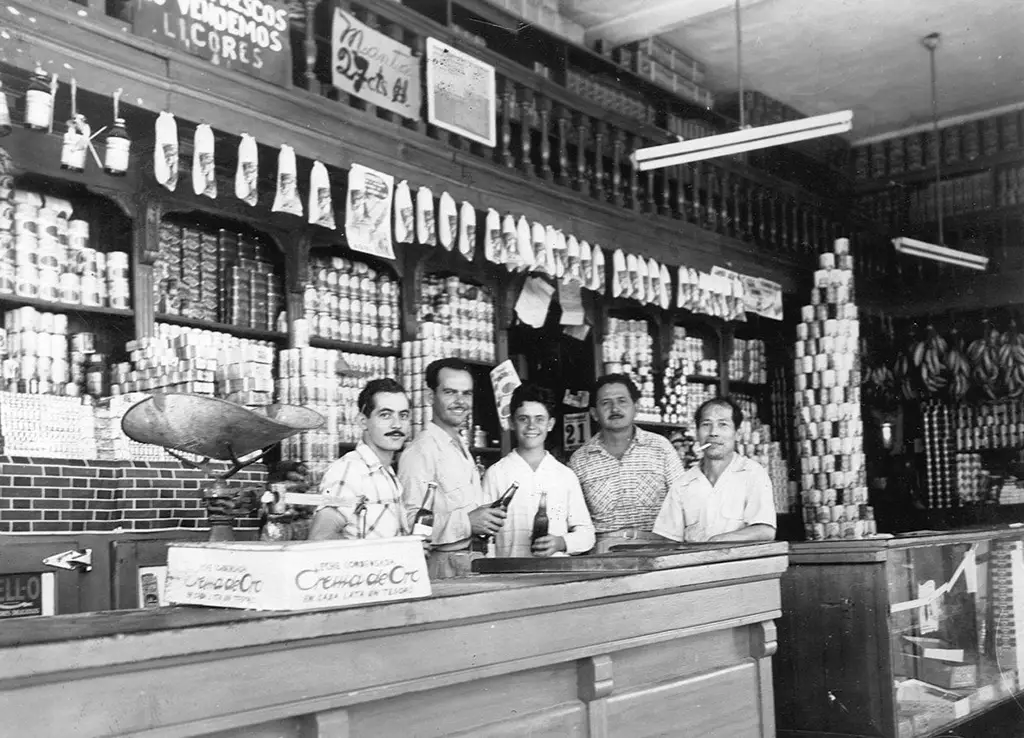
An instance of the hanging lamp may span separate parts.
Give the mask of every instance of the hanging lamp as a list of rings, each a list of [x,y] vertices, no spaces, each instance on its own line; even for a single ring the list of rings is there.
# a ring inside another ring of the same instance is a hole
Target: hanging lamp
[[[989,258],[972,253],[950,248],[945,245],[943,219],[943,206],[941,190],[941,160],[940,133],[938,115],[935,53],[940,40],[940,34],[936,32],[923,37],[921,44],[929,51],[932,110],[932,117],[935,145],[933,155],[935,167],[935,203],[938,226],[938,243],[935,244],[907,237],[898,237],[891,240],[895,250],[900,253],[982,271],[988,268]]]
[[[740,130],[733,132],[638,149],[631,156],[632,163],[641,171],[647,171],[796,142],[850,131],[852,127],[853,111],[849,110],[754,128],[746,126],[742,78],[742,43],[740,13],[740,0],[736,0],[735,7],[738,92],[739,96]]]

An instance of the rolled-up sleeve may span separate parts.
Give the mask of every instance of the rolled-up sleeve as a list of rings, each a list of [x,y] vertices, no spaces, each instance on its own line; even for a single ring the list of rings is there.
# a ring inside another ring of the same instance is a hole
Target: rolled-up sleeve
[[[571,555],[585,553],[593,548],[595,543],[595,529],[578,479],[575,474],[566,474],[567,500],[567,527],[568,531],[564,537],[566,545],[566,552]]]
[[[777,528],[776,514],[772,483],[767,472],[762,466],[758,465],[749,472],[751,477],[747,491],[747,500],[744,508],[743,519],[747,525],[762,524]]]
[[[654,534],[679,542],[684,541],[686,524],[682,496],[683,485],[678,481],[670,485],[668,492],[652,528]]]

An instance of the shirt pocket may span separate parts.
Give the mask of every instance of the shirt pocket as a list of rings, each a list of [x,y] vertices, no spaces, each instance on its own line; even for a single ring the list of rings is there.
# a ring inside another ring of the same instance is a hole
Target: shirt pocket
[[[746,500],[743,495],[729,494],[723,500],[720,508],[722,517],[728,520],[739,521],[743,521]]]

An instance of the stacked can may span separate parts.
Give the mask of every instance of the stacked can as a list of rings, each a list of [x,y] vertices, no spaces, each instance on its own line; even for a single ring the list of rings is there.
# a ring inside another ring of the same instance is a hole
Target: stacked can
[[[4,453],[9,455],[60,458],[92,459],[97,457],[97,449],[93,409],[90,404],[84,404],[79,398],[0,392],[0,426],[3,430],[3,441]]]
[[[983,468],[981,454],[975,453],[959,453],[955,455],[956,469],[956,490],[959,500],[963,504],[970,504],[982,502],[982,492],[988,487],[989,472]]]
[[[630,375],[640,390],[641,396],[637,403],[636,421],[641,422],[661,422],[662,416],[657,404],[654,376],[654,342],[651,323],[646,320],[636,320],[608,318],[607,328],[602,346],[602,357],[605,374],[622,373]]]
[[[426,382],[426,368],[434,361],[451,355],[445,343],[437,339],[429,339],[403,342],[401,348],[401,382],[409,394],[412,411],[412,426],[414,435],[422,431],[432,420],[433,407],[431,393]],[[459,432],[469,446],[474,446],[474,428],[472,408]]]
[[[311,284],[307,285],[304,296],[305,317],[311,335],[326,339],[393,347],[398,347],[400,338],[400,315],[398,282],[388,274],[376,271],[363,262],[339,257],[314,257],[310,263]]]
[[[111,368],[111,394],[118,395],[136,392],[160,391],[166,393],[178,392],[217,396],[217,368],[240,364],[262,367],[257,378],[265,383],[274,359],[275,347],[271,343],[242,338],[219,332],[158,323],[155,336],[130,340],[126,345],[130,360]],[[232,393],[248,391],[235,384],[222,384],[221,390]]]
[[[66,315],[38,311],[31,307],[21,307],[4,314],[5,340],[0,345],[0,352],[3,356],[3,388],[7,391],[33,394],[78,396],[81,385],[72,382],[69,363]]]
[[[729,360],[728,373],[730,380],[759,384],[767,384],[767,367],[764,342],[757,339],[748,340],[734,339],[732,355]]]
[[[717,374],[717,360],[704,358],[711,352],[704,338],[693,336],[688,336],[684,327],[674,326],[673,331],[673,341],[657,395],[657,401],[660,411],[660,422],[680,426],[690,427],[695,413],[701,403],[718,395],[716,385],[688,381],[688,377],[704,373]]]
[[[957,451],[969,451],[989,449],[1002,449],[1020,446],[1024,438],[1024,401],[1018,398],[977,406],[963,404],[956,407],[955,422],[955,446]]]
[[[221,351],[218,365],[215,371],[216,395],[229,401],[251,408],[264,407],[273,403],[274,393],[274,379],[273,375],[274,351],[270,345],[251,343],[237,345]]]
[[[496,353],[495,321],[493,300],[487,288],[461,281],[456,277],[442,277],[427,274],[420,286],[420,295],[417,306],[418,331],[417,339],[428,341],[438,341],[444,344],[444,355],[485,362],[494,362]]]
[[[990,596],[992,600],[994,639],[997,661],[1004,673],[1017,670],[1019,679],[1024,680],[1024,540],[997,540],[992,542],[990,570]]]
[[[397,376],[397,359],[393,357],[380,357],[318,348],[304,347],[284,350],[280,352],[277,386],[278,397],[281,402],[306,406],[324,415],[326,422],[322,428],[300,434],[284,441],[281,447],[282,458],[305,462],[313,482],[319,480],[327,466],[339,457],[339,443],[357,443],[361,436],[358,418],[357,396],[369,379]]]
[[[759,399],[747,395],[739,394],[731,394],[732,399],[741,407],[744,417],[736,436],[736,449],[738,453],[758,461],[767,471],[772,483],[776,509],[779,512],[795,511],[798,506],[795,485],[790,485],[788,466],[783,456],[781,443],[773,439],[771,427],[760,419]]]
[[[150,395],[144,393],[131,393],[112,397],[103,398],[94,405],[96,458],[101,460],[162,461],[176,461],[161,447],[156,445],[140,443],[127,437],[122,430],[121,420],[129,408]],[[182,504],[191,504],[182,500]]]
[[[15,256],[16,258],[14,227],[14,196],[13,175],[5,172],[0,172],[0,293],[14,293],[16,283],[15,279],[16,271]]]
[[[959,505],[954,486],[955,478],[955,455],[953,449],[954,438],[951,407],[938,401],[928,401],[922,404],[922,418],[925,444],[926,472],[929,506],[935,508],[946,508]]]
[[[833,251],[819,255],[819,269],[815,271],[811,304],[803,306],[795,344],[796,434],[800,452],[801,488],[806,537],[811,540],[864,537],[876,532],[873,509],[868,505],[860,398],[859,324],[857,307],[854,301],[853,266],[848,239],[837,239]]]

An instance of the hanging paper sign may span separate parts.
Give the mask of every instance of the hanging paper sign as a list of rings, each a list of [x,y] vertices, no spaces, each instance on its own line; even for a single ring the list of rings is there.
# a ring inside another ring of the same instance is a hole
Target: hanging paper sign
[[[272,212],[284,212],[301,217],[303,213],[301,200],[298,190],[296,157],[292,147],[286,144],[281,146],[278,157],[277,187],[272,208]]]
[[[511,396],[514,390],[522,384],[521,380],[511,360],[506,360],[491,370],[490,377],[500,424],[503,430],[510,430],[510,408]]]
[[[501,218],[498,212],[492,208],[489,208],[485,220],[485,258],[490,262],[495,264],[500,263],[500,257],[504,249],[503,243]]]
[[[179,173],[179,147],[177,125],[173,114],[163,110],[159,115],[155,125],[154,168],[154,176],[160,184],[172,192],[176,189]]]
[[[438,239],[443,248],[450,251],[454,248],[458,224],[458,215],[455,202],[449,193],[443,191],[439,199],[437,211]]]
[[[420,119],[421,103],[420,60],[412,49],[362,23],[339,8],[335,8],[332,32],[332,84],[338,89],[361,98],[379,107],[412,119]]]
[[[428,37],[426,41],[427,65],[426,75],[428,119],[430,123],[493,148],[496,142],[496,88],[494,67],[472,57],[436,39]]]
[[[395,188],[394,202],[395,216],[395,243],[412,243],[414,238],[414,210],[409,186],[407,180],[402,180]]]
[[[529,223],[524,216],[520,216],[517,222],[515,220],[515,233],[508,243],[508,248],[514,251],[518,256],[515,262],[517,268],[525,271],[531,269],[534,263],[534,259],[531,238],[531,228]]]
[[[321,162],[315,161],[311,169],[308,208],[308,222],[332,230],[336,229],[332,196],[332,190],[328,171]]]
[[[354,163],[349,173],[348,190],[345,224],[345,233],[349,247],[356,251],[390,259],[394,258],[392,239],[391,218],[394,183],[393,177]]]
[[[262,0],[258,2],[211,2],[204,0],[138,0],[135,4],[133,33],[169,47],[175,48],[204,59],[217,66],[240,72],[283,86],[291,85],[291,53],[289,35],[289,0]]]
[[[744,287],[744,298],[746,311],[775,320],[783,320],[783,310],[782,289],[780,284],[764,279],[743,275],[742,280]]]
[[[592,280],[589,289],[604,295],[606,288],[606,265],[603,250],[600,246],[594,245],[592,252]]]
[[[437,239],[435,215],[433,196],[429,188],[421,187],[417,190],[416,203],[416,226],[417,242],[424,245],[437,245]]]
[[[464,257],[471,261],[473,260],[475,254],[476,242],[476,210],[470,203],[463,201],[460,206],[459,217],[458,250]]]
[[[238,160],[235,178],[235,196],[252,207],[256,204],[258,195],[257,189],[258,177],[258,149],[254,137],[247,133],[242,133],[238,151]]]
[[[215,154],[215,144],[212,128],[207,124],[198,124],[195,130],[194,137],[192,175],[193,191],[197,195],[215,199],[217,195],[217,186],[214,160]]]

